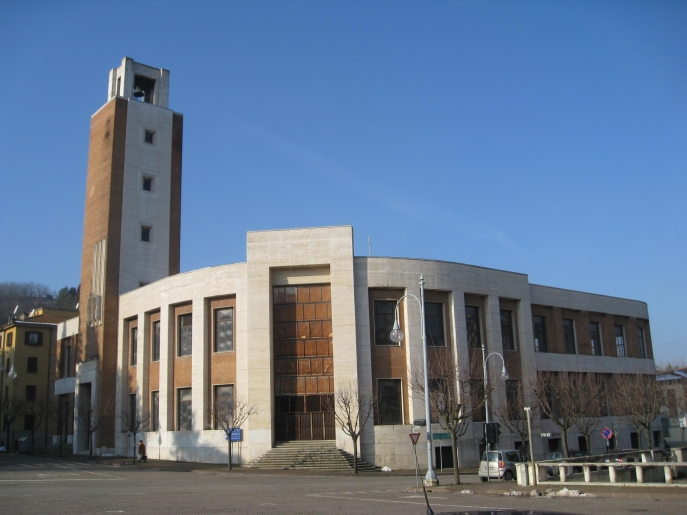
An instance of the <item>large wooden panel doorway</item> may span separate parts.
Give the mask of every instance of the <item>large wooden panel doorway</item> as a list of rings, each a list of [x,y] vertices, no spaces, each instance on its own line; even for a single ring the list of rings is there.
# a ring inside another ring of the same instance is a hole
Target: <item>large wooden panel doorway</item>
[[[274,389],[275,393],[275,437],[276,441],[299,440],[327,440],[335,438],[335,424],[332,403],[334,389],[333,378],[333,338],[332,331],[330,285],[306,285],[302,286],[274,286],[273,299]]]

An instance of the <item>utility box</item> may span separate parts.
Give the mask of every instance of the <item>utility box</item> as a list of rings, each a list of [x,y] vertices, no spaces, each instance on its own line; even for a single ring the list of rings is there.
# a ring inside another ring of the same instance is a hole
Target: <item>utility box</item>
[[[30,438],[28,437],[22,437],[18,439],[17,448],[17,452],[22,453],[28,453],[32,451]]]
[[[528,465],[525,463],[516,463],[516,467],[517,481],[518,485],[524,487],[528,486]]]

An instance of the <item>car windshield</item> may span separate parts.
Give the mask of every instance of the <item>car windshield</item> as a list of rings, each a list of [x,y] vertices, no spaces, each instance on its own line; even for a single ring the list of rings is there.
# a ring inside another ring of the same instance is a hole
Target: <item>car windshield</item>
[[[484,452],[482,457],[482,461],[499,461],[501,460],[500,453],[493,451],[489,452]]]

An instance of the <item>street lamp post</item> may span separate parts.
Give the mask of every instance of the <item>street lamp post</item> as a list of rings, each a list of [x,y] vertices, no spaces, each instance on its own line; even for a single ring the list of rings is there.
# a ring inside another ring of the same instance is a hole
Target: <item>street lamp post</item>
[[[485,404],[486,424],[490,423],[489,406],[488,381],[488,374],[487,363],[489,358],[495,355],[501,358],[503,366],[501,376],[504,381],[510,378],[505,366],[505,361],[502,355],[497,352],[493,352],[488,355],[486,353],[484,342],[482,342],[483,365],[485,400]],[[487,441],[487,451],[491,451],[491,444]]]
[[[532,476],[531,483],[537,486],[537,481],[536,477],[537,477],[532,443],[531,424],[531,418],[530,420],[531,412],[531,407],[524,407],[526,414],[527,418],[528,430],[529,448],[531,461],[532,471]]]
[[[427,451],[428,469],[424,481],[425,486],[438,486],[438,481],[433,466],[431,418],[429,383],[428,356],[426,330],[425,326],[424,281],[423,275],[421,275],[419,283],[420,287],[420,299],[411,294],[406,294],[399,299],[396,304],[394,325],[389,338],[396,343],[400,343],[403,339],[403,331],[400,329],[398,311],[400,302],[407,297],[413,298],[419,303],[421,312],[421,328],[423,352],[424,376],[424,385],[426,420],[427,442]]]

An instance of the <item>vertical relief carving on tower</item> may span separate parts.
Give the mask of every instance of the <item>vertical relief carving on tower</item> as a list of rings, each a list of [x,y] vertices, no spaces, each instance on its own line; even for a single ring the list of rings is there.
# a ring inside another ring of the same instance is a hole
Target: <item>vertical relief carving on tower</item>
[[[88,301],[88,322],[89,326],[102,325],[102,300],[104,292],[105,273],[106,263],[107,241],[105,238],[93,245],[93,253],[90,295]]]

